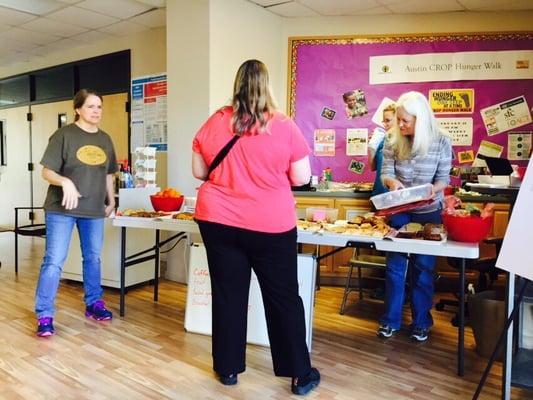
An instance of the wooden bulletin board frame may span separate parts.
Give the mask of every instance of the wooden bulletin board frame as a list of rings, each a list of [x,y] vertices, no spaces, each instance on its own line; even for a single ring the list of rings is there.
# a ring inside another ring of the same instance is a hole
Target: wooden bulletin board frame
[[[366,165],[367,157],[363,155],[346,156],[346,130],[350,128],[367,129],[370,136],[377,125],[372,119],[384,97],[395,99],[402,93],[412,90],[420,91],[429,97],[429,90],[473,90],[472,110],[453,113],[437,114],[437,118],[458,118],[471,119],[472,145],[454,145],[455,156],[471,150],[476,154],[481,140],[487,140],[503,147],[502,156],[506,158],[510,132],[523,132],[527,134],[533,132],[533,123],[528,123],[517,128],[489,136],[480,110],[523,95],[530,110],[533,105],[533,62],[528,63],[525,78],[479,80],[478,78],[445,81],[441,77],[435,80],[378,84],[370,84],[370,58],[382,56],[411,56],[433,54],[452,57],[464,53],[491,54],[510,51],[525,52],[533,51],[533,32],[503,32],[499,33],[483,33],[376,35],[305,37],[290,37],[288,47],[287,112],[302,130],[312,150],[314,143],[314,132],[318,129],[331,129],[335,131],[335,156],[312,156],[311,161],[313,174],[318,175],[327,167],[332,168],[334,181],[373,181],[374,175],[366,166],[360,175],[349,171],[348,166],[353,159]],[[342,94],[347,91],[361,89],[365,96],[367,113],[347,120]],[[521,165],[527,165],[527,159],[511,162]],[[333,118],[329,111],[324,109],[334,110]],[[460,163],[458,158],[453,164]]]

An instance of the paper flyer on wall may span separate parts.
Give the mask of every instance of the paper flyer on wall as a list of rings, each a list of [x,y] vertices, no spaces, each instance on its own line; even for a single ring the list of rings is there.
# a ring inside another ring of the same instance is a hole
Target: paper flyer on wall
[[[366,156],[368,152],[367,146],[368,140],[368,128],[360,129],[350,128],[346,130],[346,155],[352,156],[356,156],[358,155],[362,156]]]
[[[464,118],[437,118],[438,126],[446,133],[448,133],[452,140],[452,146],[471,146],[473,139],[473,119],[469,117]]]
[[[501,103],[485,108],[480,111],[488,136],[494,135],[528,124],[532,122],[530,111],[526,100],[524,96],[520,96]]]
[[[494,143],[488,141],[482,140],[479,147],[478,152],[474,161],[472,165],[474,167],[487,167],[486,163],[483,159],[479,158],[479,155],[482,155],[490,157],[495,157],[497,158],[501,156],[504,147]]]
[[[474,109],[474,89],[437,89],[429,91],[429,102],[434,113],[452,113],[456,114],[461,113],[472,113]]]
[[[131,153],[137,147],[143,147],[148,146],[157,148],[158,151],[167,151],[167,79],[166,74],[158,74],[139,77],[132,79],[131,88],[132,93],[131,114]]]
[[[314,132],[314,156],[335,156],[335,129],[316,129]]]
[[[530,158],[531,151],[532,147],[532,131],[524,132],[508,132],[508,144],[507,149],[508,153],[507,158],[510,160],[526,160]]]

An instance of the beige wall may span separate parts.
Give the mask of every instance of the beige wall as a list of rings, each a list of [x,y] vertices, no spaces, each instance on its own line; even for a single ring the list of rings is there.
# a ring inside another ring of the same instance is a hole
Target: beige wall
[[[131,49],[131,71],[132,77],[142,75],[162,73],[166,71],[166,28],[159,28],[138,33],[138,34],[110,39],[98,42],[94,44],[66,50],[61,52],[56,52],[30,62],[18,63],[4,67],[0,67],[0,78],[52,66],[123,50]]]

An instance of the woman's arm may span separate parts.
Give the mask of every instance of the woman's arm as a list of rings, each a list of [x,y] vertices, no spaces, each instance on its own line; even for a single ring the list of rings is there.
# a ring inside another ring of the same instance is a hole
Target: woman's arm
[[[81,196],[73,182],[68,178],[60,175],[54,171],[48,168],[43,167],[42,173],[42,177],[52,185],[57,186],[61,186],[63,191],[63,197],[61,205],[68,210],[75,209],[78,205],[78,200]]]
[[[293,186],[300,186],[309,183],[311,175],[311,170],[310,165],[309,158],[310,157],[306,156],[301,159],[290,164],[289,173],[289,177],[290,181]]]
[[[114,174],[108,174],[106,177],[106,186],[107,204],[105,210],[105,215],[106,217],[110,215],[114,211],[115,207],[114,180]]]
[[[207,178],[208,168],[201,154],[194,151],[193,150],[192,157],[192,172],[194,177],[201,180],[205,180]]]

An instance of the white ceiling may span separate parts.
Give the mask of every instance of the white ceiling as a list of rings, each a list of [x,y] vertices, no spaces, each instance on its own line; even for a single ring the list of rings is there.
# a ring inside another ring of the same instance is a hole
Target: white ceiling
[[[285,17],[339,16],[368,15],[417,14],[447,12],[476,11],[502,11],[533,10],[533,0],[248,0],[278,15]]]
[[[166,0],[0,0],[0,66],[6,66],[13,63],[28,61],[70,48],[118,36],[123,36],[166,25]],[[345,0],[247,0],[282,17],[337,16],[403,14],[472,11],[533,10],[533,0]]]
[[[0,65],[5,66],[13,63],[29,61],[62,50],[119,36],[123,36],[166,25],[166,0],[0,0]]]

